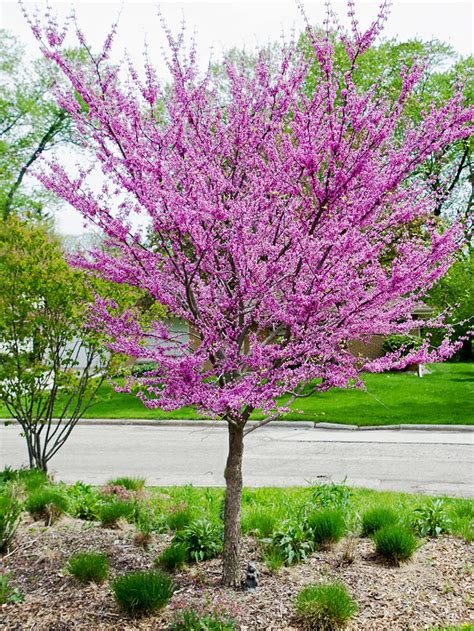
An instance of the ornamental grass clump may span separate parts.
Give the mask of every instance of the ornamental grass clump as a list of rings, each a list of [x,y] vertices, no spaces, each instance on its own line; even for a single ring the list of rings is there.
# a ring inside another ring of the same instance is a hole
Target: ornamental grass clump
[[[135,513],[136,507],[132,502],[117,500],[108,502],[100,506],[98,510],[98,515],[103,527],[110,528],[116,528],[120,520],[124,520],[128,521],[132,519]]]
[[[123,488],[129,491],[140,491],[144,490],[146,479],[141,477],[128,477],[124,476],[115,479],[108,482],[107,485],[114,486],[118,486]]]
[[[112,582],[111,587],[113,593],[116,601],[121,608],[132,616],[139,616],[156,611],[164,607],[168,603],[172,596],[174,588],[171,577],[165,573],[157,570],[158,571],[139,571],[121,575]]]
[[[366,537],[371,536],[378,530],[383,527],[397,524],[399,520],[398,514],[390,508],[380,507],[374,507],[364,512],[361,521],[361,536]]]
[[[401,561],[406,561],[410,559],[418,546],[418,541],[416,537],[410,529],[398,524],[382,527],[374,533],[373,538],[375,544],[376,552],[386,560],[394,565],[399,565]]]
[[[172,572],[183,568],[189,559],[189,553],[187,545],[184,543],[174,542],[163,551],[155,560],[155,565],[160,569]]]
[[[324,510],[311,513],[307,518],[307,527],[313,542],[317,545],[322,546],[326,546],[333,543],[337,543],[344,535],[346,531],[345,521],[342,513],[336,510]]]
[[[301,590],[296,599],[295,607],[297,616],[307,629],[313,629],[319,631],[335,631],[343,628],[354,615],[357,611],[357,604],[351,597],[344,586],[339,583],[330,583],[323,585],[309,585]]]
[[[248,511],[241,519],[241,529],[244,534],[250,533],[262,538],[270,537],[276,529],[278,522],[278,516],[273,512],[271,508],[262,508],[256,507]]]
[[[71,575],[81,582],[93,582],[99,584],[103,582],[107,578],[109,570],[109,562],[106,554],[95,552],[80,552],[71,556],[67,565],[67,569]]]
[[[172,507],[174,508],[165,516],[165,522],[168,527],[171,531],[179,531],[183,530],[191,524],[196,518],[196,512],[187,506]]]
[[[64,493],[59,489],[50,487],[41,487],[29,494],[26,500],[25,505],[26,510],[30,513],[35,520],[39,520],[44,519],[46,525],[51,525],[68,510],[68,500]]]
[[[6,466],[0,474],[0,486],[4,485],[10,482],[16,482],[22,485],[28,494],[29,493],[39,488],[48,485],[49,481],[47,473],[38,469],[22,468],[16,470]]]

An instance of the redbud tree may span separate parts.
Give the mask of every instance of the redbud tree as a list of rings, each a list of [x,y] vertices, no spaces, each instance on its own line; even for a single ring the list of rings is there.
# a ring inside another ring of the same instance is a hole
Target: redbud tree
[[[200,72],[194,45],[187,47],[184,31],[176,38],[166,29],[170,52],[165,57],[172,80],[163,83],[146,55],[143,73],[114,66],[109,59],[115,25],[100,54],[93,54],[76,22],[72,21],[81,48],[88,52],[88,63],[77,66],[65,53],[66,28],[58,25],[52,16],[30,22],[45,55],[59,67],[70,82],[70,90],[57,91],[58,104],[69,112],[103,176],[103,188],[91,190],[85,168],[74,174],[52,159],[41,171],[40,181],[104,231],[108,247],[74,260],[74,264],[114,282],[139,287],[164,306],[169,315],[187,322],[191,342],[161,320],[144,330],[132,310],[120,311],[113,301],[98,299],[90,322],[109,337],[112,351],[155,362],[155,370],[127,380],[124,388],[137,393],[146,406],[172,410],[189,404],[211,417],[228,422],[223,577],[225,585],[240,585],[240,514],[244,436],[256,426],[247,424],[253,410],[262,410],[268,415],[259,426],[282,415],[290,401],[316,390],[359,384],[361,370],[380,371],[416,362],[442,360],[454,350],[448,337],[434,350],[426,338],[421,347],[406,353],[399,351],[373,361],[354,357],[347,343],[376,334],[405,333],[420,325],[411,314],[427,290],[446,272],[463,237],[460,225],[440,225],[431,213],[435,200],[433,190],[419,175],[421,165],[444,147],[470,135],[473,108],[465,108],[460,90],[446,105],[425,109],[416,126],[405,118],[404,106],[424,72],[423,61],[403,70],[399,96],[385,99],[375,85],[366,91],[356,87],[353,78],[359,59],[379,35],[387,15],[386,2],[368,31],[360,30],[350,1],[351,30],[338,30],[352,65],[341,71],[334,62],[334,31],[328,23],[325,32],[307,30],[312,54],[292,42],[283,44],[277,53],[261,50],[252,65],[234,55],[224,61],[220,72]],[[320,68],[313,92],[307,90],[306,76],[316,60]],[[147,231],[134,227],[133,215],[147,218]],[[440,318],[429,325],[442,326]]]

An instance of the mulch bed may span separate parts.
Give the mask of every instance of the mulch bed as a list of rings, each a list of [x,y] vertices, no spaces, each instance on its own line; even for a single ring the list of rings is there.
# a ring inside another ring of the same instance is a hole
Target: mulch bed
[[[119,612],[107,583],[100,586],[79,584],[63,570],[67,560],[73,552],[92,549],[106,552],[111,562],[111,578],[124,571],[151,568],[155,556],[168,544],[170,536],[158,535],[147,552],[133,544],[133,529],[110,530],[85,522],[67,518],[47,529],[38,523],[21,525],[13,551],[3,558],[3,569],[11,574],[11,583],[25,597],[23,602],[3,605],[0,615],[0,628],[7,630],[63,631],[76,630],[165,630],[176,610],[184,607],[207,611],[215,608],[237,618],[241,631],[298,629],[292,606],[296,593],[307,583],[337,579],[344,583],[358,603],[359,611],[348,630],[391,630],[425,629],[441,626],[474,623],[474,545],[452,537],[442,537],[424,542],[411,561],[398,568],[388,567],[374,555],[372,543],[366,539],[347,539],[333,549],[316,553],[305,564],[283,569],[275,576],[266,571],[255,542],[250,538],[245,541],[243,558],[256,561],[261,574],[259,590],[255,593],[225,589],[220,584],[220,561],[215,560],[191,566],[175,576],[177,589],[168,608],[154,616],[134,620]]]

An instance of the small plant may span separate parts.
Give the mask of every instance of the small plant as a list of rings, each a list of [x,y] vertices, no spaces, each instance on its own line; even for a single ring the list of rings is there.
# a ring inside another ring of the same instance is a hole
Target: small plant
[[[254,534],[259,537],[264,538],[271,537],[277,526],[278,517],[269,508],[254,508],[247,513],[241,520],[241,526],[243,534],[250,533]]]
[[[346,566],[350,565],[354,562],[356,557],[357,545],[356,538],[351,535],[344,542],[338,564],[340,566]]]
[[[301,590],[297,597],[295,606],[298,618],[305,624],[306,628],[321,631],[335,631],[344,627],[349,620],[354,616],[357,611],[357,604],[351,597],[344,586],[339,583],[332,583],[324,585],[309,585]]]
[[[182,543],[186,546],[190,560],[197,562],[216,557],[222,551],[223,539],[223,529],[221,524],[214,523],[205,519],[197,519],[184,529],[176,534],[174,540],[176,542]]]
[[[21,509],[20,503],[10,488],[4,488],[0,495],[0,552],[6,551],[14,538],[20,517]]]
[[[274,534],[270,541],[268,541],[271,555],[281,556],[284,560],[284,564],[289,566],[299,562],[304,561],[314,548],[313,544],[306,529],[298,523],[288,521],[283,523],[281,529]]]
[[[184,567],[189,558],[188,549],[186,545],[187,544],[175,542],[166,548],[155,560],[155,565],[161,569],[168,571],[175,571]]]
[[[401,525],[395,524],[396,525],[386,526],[376,531],[373,536],[377,553],[390,562],[397,565],[402,561],[410,559],[418,546],[418,542],[415,536],[411,530]]]
[[[147,550],[153,539],[152,532],[153,534],[154,518],[152,512],[149,507],[142,509],[139,513],[136,522],[137,531],[134,536],[134,544]]]
[[[99,519],[100,506],[102,502],[99,494],[94,490],[92,486],[79,481],[67,488],[67,493],[69,504],[69,511],[72,516],[79,519],[95,521]]]
[[[16,589],[11,586],[10,583],[9,574],[5,573],[0,573],[0,605],[17,602],[22,602],[24,599],[23,595]]]
[[[165,522],[169,529],[176,532],[183,530],[191,524],[195,520],[196,516],[195,512],[191,510],[188,506],[179,506],[171,511],[167,516],[166,514]]]
[[[263,559],[270,573],[276,573],[285,565],[286,557],[284,552],[279,548],[275,547],[271,545],[266,546],[263,552]]]
[[[68,500],[64,493],[58,489],[50,487],[43,487],[31,492],[25,503],[25,508],[32,516],[36,520],[44,519],[46,525],[50,525],[68,511]]]
[[[346,511],[349,507],[351,502],[352,492],[344,482],[340,484],[330,483],[323,483],[312,486],[310,490],[312,503],[315,508],[326,509],[325,508]]]
[[[128,613],[133,616],[141,615],[153,612],[165,606],[171,598],[173,593],[173,584],[171,578],[166,573],[158,571],[139,571],[121,575],[112,582],[111,587],[115,598],[119,606]]]
[[[121,519],[129,521],[133,518],[135,511],[135,507],[133,503],[119,500],[115,500],[101,505],[99,508],[98,514],[103,527],[111,528],[115,528]]]
[[[73,555],[69,560],[67,567],[68,571],[77,579],[81,582],[90,582],[101,583],[107,578],[109,567],[108,557],[105,554],[93,552],[81,552]]]
[[[449,532],[451,521],[447,513],[445,503],[439,499],[430,502],[426,505],[415,509],[413,513],[412,523],[413,527],[418,534],[423,537],[436,537],[445,532]]]
[[[361,534],[364,538],[373,535],[378,530],[383,527],[396,524],[399,521],[398,516],[393,510],[383,507],[375,507],[364,512],[362,516],[361,525]]]
[[[167,631],[233,631],[237,628],[235,622],[228,618],[223,618],[217,613],[213,613],[201,615],[194,610],[182,610],[177,613],[173,622],[167,627]]]
[[[146,482],[145,478],[139,477],[120,477],[106,483],[109,486],[118,486],[123,488],[129,491],[139,491],[143,490]]]
[[[339,511],[326,509],[321,511],[311,513],[307,519],[307,527],[315,544],[322,545],[326,545],[338,542],[344,535],[346,531],[345,521],[343,516]]]

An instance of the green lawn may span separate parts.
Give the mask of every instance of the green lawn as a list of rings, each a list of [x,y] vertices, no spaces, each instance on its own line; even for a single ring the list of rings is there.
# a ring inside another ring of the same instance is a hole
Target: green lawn
[[[362,425],[385,425],[402,423],[445,424],[474,424],[474,363],[447,363],[431,365],[432,374],[420,378],[411,374],[397,372],[365,375],[366,391],[354,389],[346,390],[336,389],[298,400],[284,419]],[[106,384],[101,387],[98,401],[85,416],[91,418],[189,419],[199,418],[194,409],[186,408],[170,412],[148,409],[135,396],[115,392]],[[0,405],[0,416],[7,417],[7,411]],[[253,418],[263,418],[258,414],[254,414]]]

